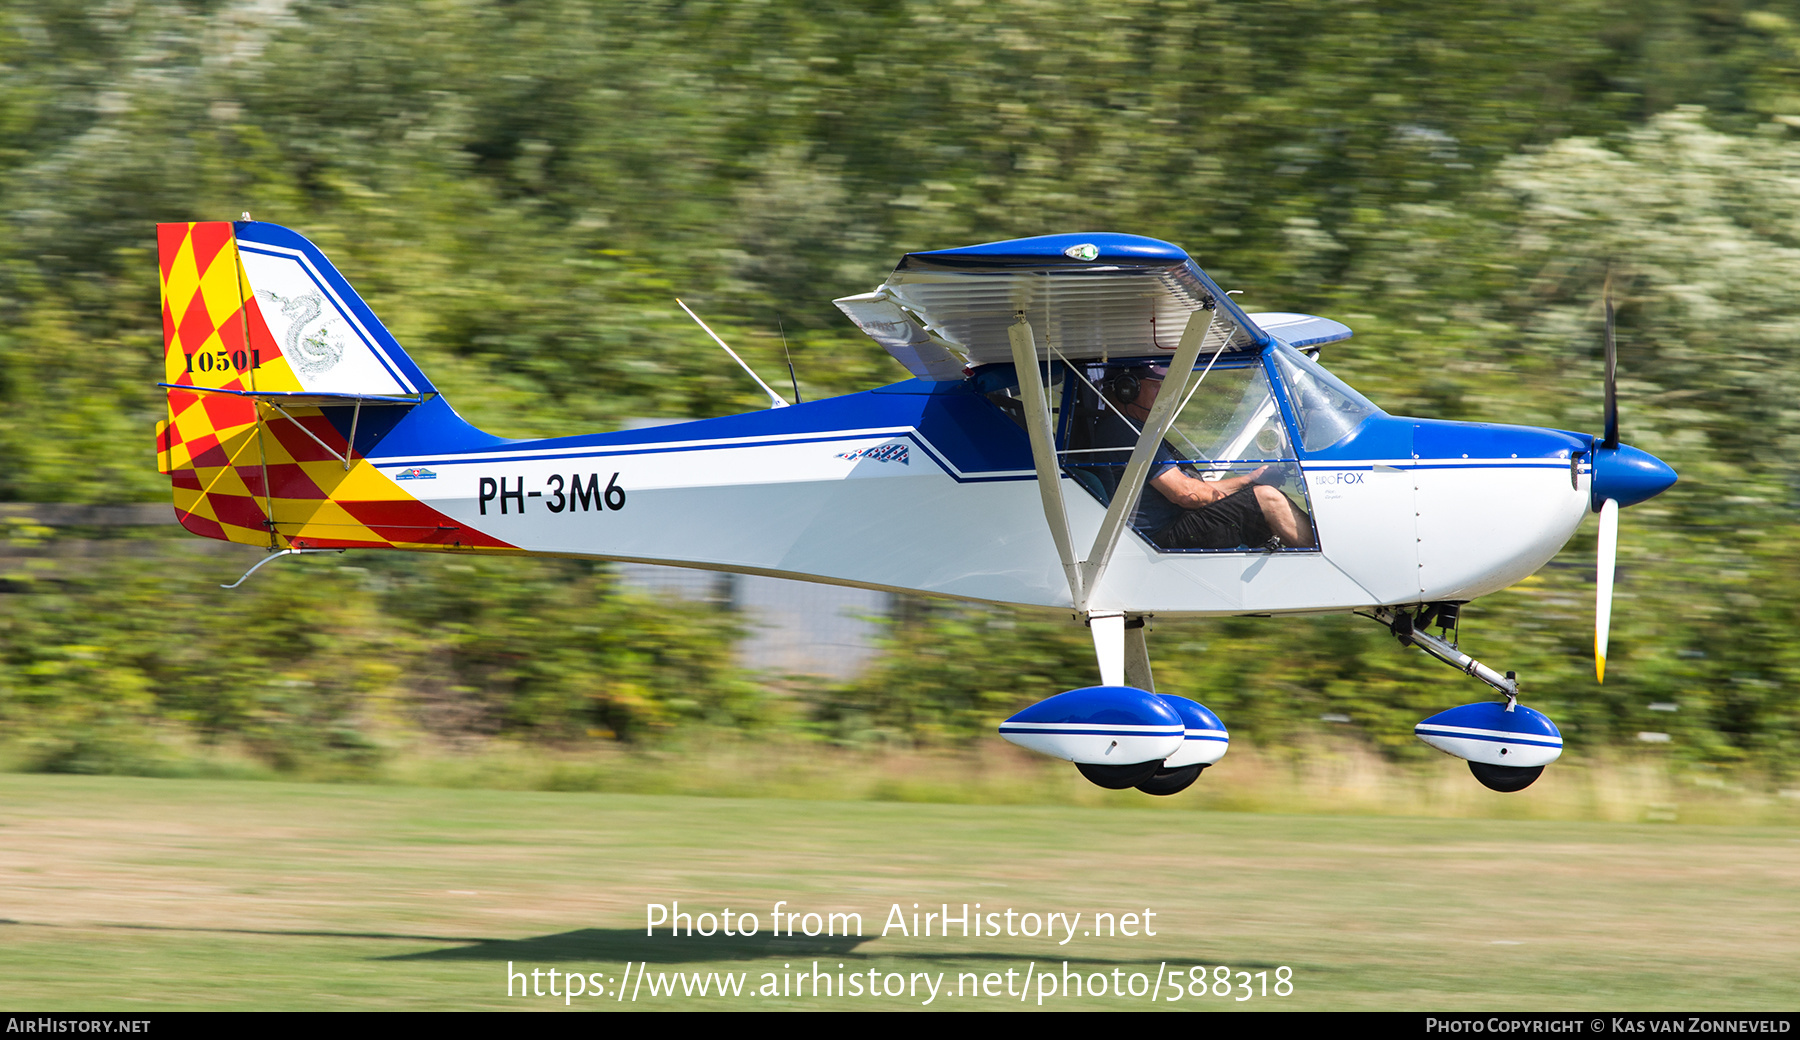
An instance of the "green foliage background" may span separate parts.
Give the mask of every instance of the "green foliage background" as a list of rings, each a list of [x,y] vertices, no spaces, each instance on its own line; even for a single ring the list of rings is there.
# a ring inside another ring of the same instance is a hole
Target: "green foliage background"
[[[1591,534],[1539,576],[1468,611],[1469,648],[1523,676],[1576,744],[1630,741],[1640,729],[1672,733],[1671,754],[1785,774],[1796,766],[1796,504],[1800,366],[1800,11],[1751,0],[1568,0],[1503,4],[1139,0],[1099,6],[1063,0],[806,2],[200,2],[15,0],[0,12],[0,501],[109,502],[167,497],[150,459],[160,345],[152,224],[253,214],[301,230],[329,252],[466,417],[506,436],[606,428],[627,416],[708,416],[759,406],[751,387],[696,342],[672,295],[696,302],[763,371],[778,371],[783,328],[809,397],[863,388],[904,375],[827,303],[876,284],[901,252],[1078,228],[1130,231],[1178,241],[1252,309],[1313,310],[1357,328],[1325,361],[1393,413],[1595,429],[1600,410],[1598,298],[1609,269],[1620,293],[1625,436],[1683,474],[1675,490],[1627,513],[1610,682],[1591,680]],[[961,606],[913,605],[894,625],[886,656],[861,680],[792,700],[771,697],[730,665],[731,617],[633,598],[587,565],[423,559],[319,561],[217,596],[174,541],[153,541],[0,594],[0,724],[39,768],[122,769],[169,731],[236,743],[277,764],[366,760],[390,729],[574,743],[645,737],[693,722],[777,725],[847,740],[964,741],[1027,701],[1094,680],[1084,632],[1065,622]],[[1366,621],[1330,619],[1159,625],[1152,639],[1163,686],[1199,697],[1266,744],[1305,742],[1330,712],[1371,744],[1409,756],[1413,720],[1480,692],[1396,648]],[[54,536],[15,525],[15,544]]]

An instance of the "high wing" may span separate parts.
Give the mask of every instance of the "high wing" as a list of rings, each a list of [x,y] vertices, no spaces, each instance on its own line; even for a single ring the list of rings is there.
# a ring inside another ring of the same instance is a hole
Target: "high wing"
[[[1257,326],[1295,349],[1313,352],[1322,345],[1347,339],[1353,334],[1349,327],[1334,320],[1316,316],[1289,312],[1252,312],[1247,315]]]
[[[1204,353],[1257,351],[1272,339],[1229,298],[1180,247],[1153,238],[1111,233],[1051,235],[906,255],[882,286],[871,292],[833,302],[917,377],[934,380],[960,379],[963,366],[1014,361],[1010,329],[1022,316],[1031,326],[1039,360],[1173,356],[1193,315],[1206,311],[1218,318],[1215,340],[1202,344]]]

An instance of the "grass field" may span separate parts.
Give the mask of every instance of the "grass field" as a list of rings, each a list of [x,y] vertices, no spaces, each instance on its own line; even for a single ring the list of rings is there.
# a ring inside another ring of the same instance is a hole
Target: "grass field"
[[[1590,822],[1284,816],[1114,808],[803,801],[0,774],[0,1005],[12,1010],[361,1009],[1035,1008],[1046,969],[1057,979],[1043,1007],[1109,1010],[1383,1009],[1792,1010],[1800,995],[1800,828]],[[983,912],[1082,913],[1072,940],[1038,938],[880,935],[891,905],[913,906],[981,904]],[[680,901],[682,911],[756,912],[756,938],[644,936],[646,904]],[[786,911],[861,912],[862,937],[771,938],[771,907],[783,899]],[[507,996],[509,961],[515,971],[577,971],[607,990],[603,997]],[[744,974],[745,996],[652,996],[637,964],[648,960],[651,983],[677,972]],[[1246,971],[1252,997],[1173,995],[1171,973],[1197,965]],[[760,996],[763,985],[817,962],[835,986],[855,973],[866,995]],[[1087,936],[1094,913],[1148,910],[1155,936]],[[1108,996],[1062,994],[1063,961],[1089,981],[1104,972]],[[1162,997],[1110,995],[1138,972]],[[871,969],[878,986],[918,986],[917,995],[867,997]],[[1293,994],[1274,995],[1275,972],[1291,968]],[[992,972],[1002,996],[970,994]],[[927,984],[941,973],[938,995],[925,1006]]]

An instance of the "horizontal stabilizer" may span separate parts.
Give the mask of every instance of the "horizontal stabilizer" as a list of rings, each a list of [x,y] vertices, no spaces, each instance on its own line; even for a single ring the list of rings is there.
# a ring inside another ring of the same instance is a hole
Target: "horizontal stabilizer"
[[[316,408],[359,405],[372,406],[413,406],[423,403],[427,396],[391,396],[345,393],[321,393],[301,391],[259,391],[190,386],[170,383],[158,383],[158,387],[204,394],[222,394],[243,398],[260,400],[288,407],[301,407]]]

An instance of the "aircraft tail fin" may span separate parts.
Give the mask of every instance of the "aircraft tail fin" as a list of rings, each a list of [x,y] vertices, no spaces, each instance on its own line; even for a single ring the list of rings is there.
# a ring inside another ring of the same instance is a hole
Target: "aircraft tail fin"
[[[401,397],[434,393],[434,387],[321,251],[303,237],[279,225],[242,221],[157,225],[165,337],[165,383],[245,391]]]
[[[171,477],[177,518],[193,534],[268,548],[509,548],[502,543],[466,530],[412,496],[364,456],[414,413],[436,430],[454,429],[484,437],[458,419],[365,303],[312,242],[279,225],[241,221],[157,225],[168,413],[157,429],[158,469]]]

